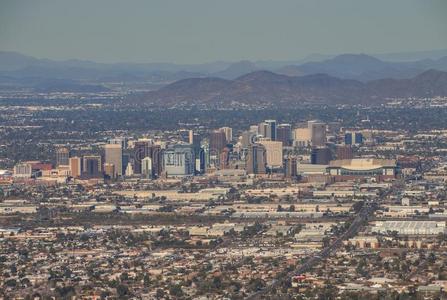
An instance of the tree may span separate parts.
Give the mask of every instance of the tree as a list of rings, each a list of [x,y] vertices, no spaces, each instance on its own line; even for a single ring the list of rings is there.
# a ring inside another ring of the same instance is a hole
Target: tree
[[[156,295],[157,299],[160,299],[164,297],[165,296],[165,292],[161,289],[157,289],[156,291]]]
[[[123,284],[119,284],[116,288],[117,293],[119,297],[123,298],[124,297],[130,296],[130,292],[128,287],[127,286]]]
[[[16,287],[17,285],[17,283],[15,279],[7,279],[9,280],[5,281],[5,285],[9,287]]]
[[[172,285],[169,289],[169,293],[173,296],[177,297],[181,297],[183,296],[183,292],[180,285],[178,284],[174,284],[176,285]]]
[[[73,286],[63,286],[65,287],[60,287],[56,288],[57,293],[59,294],[61,298],[66,299],[70,299],[77,294]]]
[[[145,287],[149,287],[151,282],[150,278],[148,273],[145,273],[143,278],[143,282]]]
[[[265,282],[260,278],[252,278],[249,283],[248,285],[248,289],[253,292],[261,290],[265,285]]]
[[[120,281],[124,282],[129,280],[129,276],[127,272],[123,272],[120,276]]]

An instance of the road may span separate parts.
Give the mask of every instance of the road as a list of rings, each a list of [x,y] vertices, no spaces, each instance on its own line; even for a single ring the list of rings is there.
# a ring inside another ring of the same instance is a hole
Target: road
[[[254,300],[263,299],[263,297],[268,295],[270,292],[278,287],[289,278],[302,274],[309,271],[318,264],[321,260],[326,258],[333,252],[341,246],[344,240],[348,239],[356,235],[359,230],[373,212],[378,208],[378,204],[375,202],[366,202],[361,209],[347,230],[328,246],[323,249],[319,252],[309,257],[296,269],[288,273],[279,280],[273,280],[270,285],[259,291],[250,295],[245,299],[250,300]]]

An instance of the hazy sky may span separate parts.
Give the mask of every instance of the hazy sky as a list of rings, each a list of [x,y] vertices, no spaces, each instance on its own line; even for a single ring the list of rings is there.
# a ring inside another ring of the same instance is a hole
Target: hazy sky
[[[299,59],[311,53],[335,54],[342,53],[378,53],[438,49],[447,48],[447,0],[222,0],[23,0],[0,0],[0,50],[12,50],[39,57],[58,59],[76,58],[107,62],[123,61],[196,63],[218,60],[264,59],[283,60]]]

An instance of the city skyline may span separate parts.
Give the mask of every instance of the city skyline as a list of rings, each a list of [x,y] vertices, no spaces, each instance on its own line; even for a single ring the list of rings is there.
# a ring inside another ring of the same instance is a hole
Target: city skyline
[[[0,0],[0,299],[96,299],[211,300],[398,300],[447,299],[447,24],[445,0],[277,0],[122,0]]]

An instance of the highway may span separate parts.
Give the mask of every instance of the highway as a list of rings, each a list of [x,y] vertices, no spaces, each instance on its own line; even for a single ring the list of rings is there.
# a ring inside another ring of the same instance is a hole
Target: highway
[[[262,299],[266,296],[268,296],[270,292],[278,287],[289,278],[302,274],[309,271],[319,263],[323,259],[327,258],[330,254],[336,250],[342,245],[344,240],[348,239],[356,235],[362,226],[368,219],[374,211],[378,208],[378,203],[367,201],[360,210],[355,218],[347,230],[328,246],[323,249],[314,255],[310,256],[296,269],[283,276],[281,279],[272,281],[270,285],[259,291],[250,295],[245,299],[250,300],[255,300]]]

